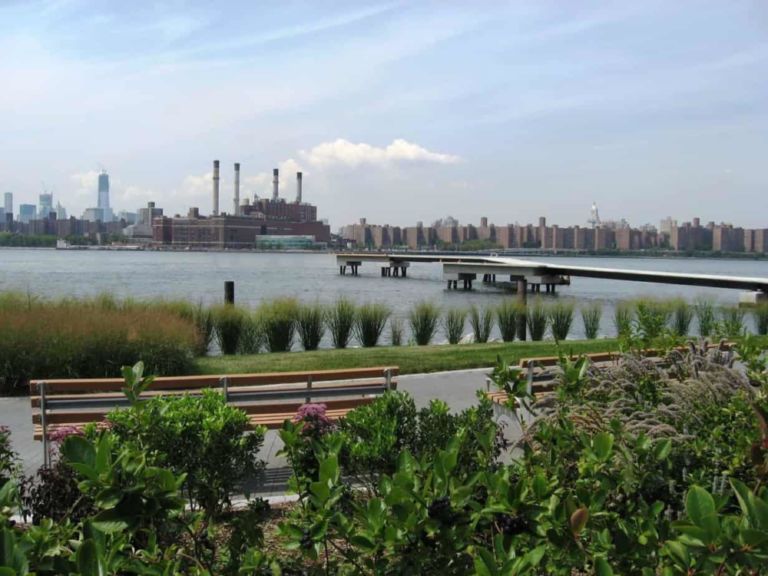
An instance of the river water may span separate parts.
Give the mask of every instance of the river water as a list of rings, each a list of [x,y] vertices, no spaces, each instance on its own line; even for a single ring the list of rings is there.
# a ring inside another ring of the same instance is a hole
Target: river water
[[[173,252],[59,251],[48,249],[0,249],[0,291],[22,291],[45,297],[86,296],[107,292],[121,297],[182,299],[212,303],[222,301],[224,280],[235,280],[237,302],[254,306],[265,300],[289,295],[305,301],[331,302],[343,295],[359,303],[382,302],[391,307],[397,316],[405,317],[412,304],[429,299],[442,307],[495,304],[512,295],[502,289],[486,287],[477,281],[472,292],[447,290],[441,279],[441,264],[411,264],[407,278],[382,278],[377,264],[363,263],[358,277],[340,276],[333,254],[205,252]],[[613,333],[610,313],[616,301],[644,296],[667,298],[680,297],[690,301],[704,296],[725,304],[736,304],[739,291],[580,278],[572,278],[571,287],[558,287],[556,298],[580,303],[598,301],[606,306],[601,332],[607,336]],[[758,277],[768,277],[768,260],[668,258],[537,257],[531,259],[578,265]],[[582,334],[581,320],[574,320],[573,338]],[[554,297],[541,294],[543,301]]]

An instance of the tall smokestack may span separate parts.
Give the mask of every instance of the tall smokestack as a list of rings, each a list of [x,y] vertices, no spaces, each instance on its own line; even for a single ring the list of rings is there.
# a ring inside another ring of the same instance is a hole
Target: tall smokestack
[[[219,173],[219,161],[215,159],[213,166],[213,215],[218,217],[219,211],[219,182],[220,178]]]
[[[296,177],[297,175],[297,190],[296,203],[301,205],[302,201],[302,172],[298,171]]]
[[[234,167],[235,172],[234,191],[234,208],[233,215],[239,215],[240,207],[240,164],[235,162]]]
[[[273,200],[276,201],[278,200],[279,174],[279,171],[276,167],[274,170],[273,168]]]

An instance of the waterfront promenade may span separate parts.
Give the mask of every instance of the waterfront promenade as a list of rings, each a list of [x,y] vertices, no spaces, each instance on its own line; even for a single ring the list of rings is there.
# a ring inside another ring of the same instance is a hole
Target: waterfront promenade
[[[476,390],[485,390],[485,378],[491,369],[474,369],[470,370],[437,373],[404,375],[399,377],[398,390],[405,391],[412,395],[418,408],[427,407],[432,399],[439,399],[445,401],[453,411],[460,411],[477,403]],[[0,401],[0,423],[10,427],[13,446],[22,458],[25,474],[33,474],[42,464],[43,458],[41,442],[33,440],[33,430],[29,397],[2,397]],[[277,430],[269,430],[266,435],[261,457],[267,462],[267,472],[264,481],[260,487],[255,487],[254,493],[263,496],[277,496],[285,493],[287,480],[289,473],[285,459],[277,454],[282,446]],[[520,431],[508,426],[504,433],[510,438],[516,437]]]

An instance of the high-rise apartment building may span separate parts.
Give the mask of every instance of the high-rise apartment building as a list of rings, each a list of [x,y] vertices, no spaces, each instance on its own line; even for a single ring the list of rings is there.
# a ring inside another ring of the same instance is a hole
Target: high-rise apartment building
[[[37,213],[35,205],[25,204],[19,204],[19,221],[22,223],[28,223],[35,218]]]
[[[5,214],[13,214],[13,194],[10,192],[6,192],[4,195],[4,210]]]
[[[98,175],[98,191],[97,208],[100,209],[103,216],[104,221],[110,221],[113,219],[112,211],[110,205],[110,195],[109,176],[105,169]]]
[[[50,193],[44,193],[39,195],[39,206],[38,219],[44,219],[48,218],[49,214],[54,211],[53,206],[53,195]]]

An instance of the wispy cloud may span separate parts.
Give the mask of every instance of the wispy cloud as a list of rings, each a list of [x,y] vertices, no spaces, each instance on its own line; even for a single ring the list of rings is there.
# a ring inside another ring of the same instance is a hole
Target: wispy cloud
[[[363,165],[385,166],[397,163],[414,163],[423,162],[427,163],[448,164],[456,163],[460,160],[458,156],[430,151],[421,146],[402,139],[396,139],[390,144],[385,147],[378,147],[365,143],[353,143],[344,139],[338,139],[334,141],[322,143],[307,151],[301,151],[301,155],[307,162],[313,166],[324,168],[336,166],[356,167]]]

